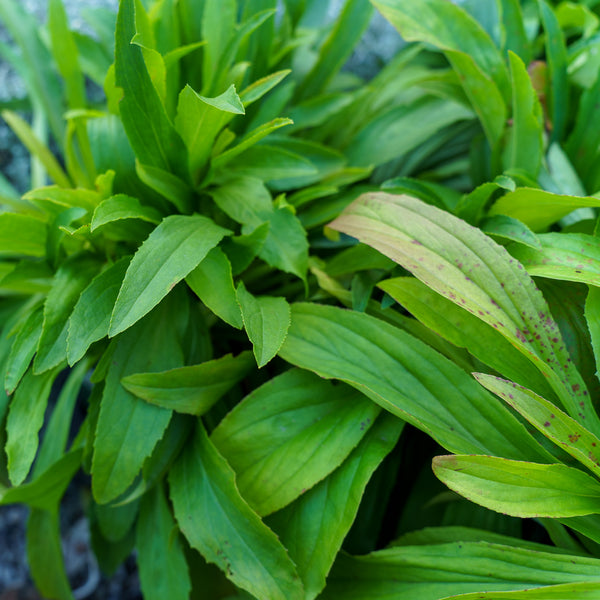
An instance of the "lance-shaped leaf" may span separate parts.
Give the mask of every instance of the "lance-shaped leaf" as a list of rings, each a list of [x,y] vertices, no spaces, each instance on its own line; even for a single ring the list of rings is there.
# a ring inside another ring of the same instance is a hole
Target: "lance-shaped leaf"
[[[290,307],[285,298],[264,296],[255,297],[245,289],[244,283],[240,282],[237,291],[237,297],[241,310],[244,326],[249,338],[253,345],[254,354],[259,367],[266,365],[277,353],[286,337],[290,322]]]
[[[134,395],[153,404],[179,412],[199,416],[203,414],[228,391],[251,371],[255,364],[250,352],[246,351],[235,357],[229,354],[221,358],[196,365],[183,367],[158,373],[138,373],[127,376],[122,381],[123,386]]]
[[[236,472],[236,481],[242,495],[260,516],[269,514],[285,506],[321,480],[342,463],[372,424],[380,410],[378,406],[344,385],[335,386],[309,372],[293,369],[271,380],[250,394],[227,415],[212,434],[213,443]]]
[[[234,584],[248,591],[258,598],[269,598],[273,600],[302,600],[305,595],[295,567],[284,547],[273,532],[266,526],[242,498],[235,483],[235,473],[212,444],[202,426],[198,423],[198,428],[192,440],[172,468],[169,476],[170,494],[178,524],[191,546],[200,552],[208,562],[216,564]]]
[[[287,507],[269,517],[267,521],[279,536],[297,567],[305,588],[307,600],[315,598],[325,586],[326,577],[355,518],[366,486],[375,469],[395,445],[404,426],[404,422],[388,413],[382,413],[358,445],[338,469]]]
[[[579,423],[567,415],[550,402],[527,389],[512,382],[488,375],[482,374],[475,374],[476,379],[488,389],[502,398],[543,434],[589,469],[595,476],[600,476],[600,440]]]
[[[187,179],[187,152],[182,140],[169,120],[164,107],[152,82],[145,63],[142,48],[136,44],[131,43],[136,31],[134,0],[124,0],[119,6],[115,38],[115,67],[116,85],[123,89],[123,96],[119,103],[119,112],[128,138],[138,160],[143,164],[156,167]]]
[[[585,418],[587,427],[594,433],[600,432],[600,421],[592,405],[584,382],[570,358],[558,327],[552,317],[545,299],[521,264],[510,256],[507,251],[477,229],[447,213],[408,196],[394,196],[382,193],[373,193],[361,196],[330,224],[332,228],[353,236],[377,249],[409,270],[427,285],[493,327],[535,364],[548,380],[569,414],[575,418]]]
[[[141,246],[133,257],[124,279],[112,314],[109,335],[114,336],[131,326],[151,310],[183,279],[197,266],[211,249],[216,246],[228,231],[214,223],[211,219],[198,215],[189,216],[173,215],[164,219]]]
[[[487,456],[452,455],[434,457],[433,470],[437,477],[450,488],[473,502],[495,511],[522,518],[535,517],[549,517],[553,518],[581,516],[600,513],[600,482],[578,469],[561,464],[540,464]]]
[[[537,236],[525,225],[516,219],[502,215],[496,215],[484,220],[481,224],[481,228],[483,232],[493,237],[497,237],[516,242],[535,249],[541,249],[541,243]]]
[[[243,325],[240,309],[238,303],[232,275],[232,267],[227,255],[218,247],[214,247],[206,256],[195,269],[187,275],[186,282],[203,303],[218,316],[233,327],[241,329]]]
[[[516,259],[520,261],[531,275],[569,281],[581,282],[600,287],[600,238],[584,234],[572,233],[547,233],[538,235],[542,248],[538,250],[522,246],[512,246],[509,251]]]
[[[102,226],[112,222],[124,219],[138,219],[155,224],[161,223],[161,214],[155,209],[151,207],[141,205],[138,199],[124,194],[118,194],[101,202],[96,208],[93,215],[90,226],[90,231],[94,231]]]
[[[517,590],[562,583],[599,581],[598,572],[599,559],[554,553],[555,548],[549,547],[547,552],[495,543],[466,541],[448,543],[402,546],[380,550],[364,556],[351,556],[340,554],[328,579],[328,584],[322,596],[323,600],[363,600],[367,598],[381,600],[392,598],[400,600],[439,600],[453,594],[473,593],[479,599],[483,590]],[[559,596],[560,600],[565,600],[571,596]]]
[[[544,190],[525,187],[519,187],[513,191],[509,192],[497,200],[489,210],[489,216],[500,215],[509,216],[522,222],[534,231],[542,230],[559,220],[577,208],[600,206],[600,199],[593,197],[581,197],[555,194]]]
[[[478,592],[471,594],[463,594],[456,596],[449,596],[442,600],[567,600],[596,600],[600,594],[600,582],[583,582],[581,583],[569,583],[515,591]]]
[[[132,373],[158,371],[178,367],[184,363],[179,340],[179,333],[174,313],[175,303],[167,300],[154,311],[128,331],[113,340],[106,353],[109,358],[108,367],[96,429],[92,465],[92,490],[97,503],[108,503],[125,491],[139,472],[144,462],[162,436],[171,418],[172,412],[150,404],[133,396],[120,383],[122,378]],[[177,303],[177,310],[182,310],[181,303]]]
[[[84,356],[91,344],[107,336],[110,324],[110,318],[121,286],[130,261],[130,257],[124,257],[96,276],[82,292],[69,319],[67,343],[67,356],[69,364],[73,365]]]
[[[41,257],[45,255],[46,240],[47,232],[47,225],[42,220],[28,215],[8,212],[0,214],[0,256],[24,256]]]
[[[174,600],[189,600],[191,583],[181,538],[176,529],[176,524],[167,501],[163,487],[159,483],[142,498],[137,526],[137,556],[142,590],[147,600],[160,600],[168,597]]]
[[[378,286],[408,310],[415,318],[441,336],[457,346],[466,348],[471,354],[503,375],[552,398],[554,394],[547,381],[531,362],[495,329],[490,327],[468,311],[463,310],[447,298],[439,294],[414,277],[399,277],[380,282]]]
[[[471,376],[431,348],[407,333],[380,320],[364,314],[327,306],[295,303],[292,307],[292,324],[279,355],[290,363],[315,372],[322,377],[340,379],[355,387],[384,408],[428,433],[442,445],[454,452],[484,453],[521,458],[536,456],[542,461],[553,461],[509,412],[478,386]]]

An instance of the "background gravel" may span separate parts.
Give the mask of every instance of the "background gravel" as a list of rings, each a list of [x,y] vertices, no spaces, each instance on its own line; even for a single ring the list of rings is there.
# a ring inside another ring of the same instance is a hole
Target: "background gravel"
[[[82,492],[86,483],[83,478],[75,480],[68,490],[61,509],[61,529],[64,535],[63,548],[68,574],[75,590],[76,600],[141,600],[134,558],[130,557],[110,579],[101,574],[91,551],[88,526],[82,508]],[[32,583],[28,572],[25,548],[25,526],[28,510],[22,506],[0,506],[0,600],[37,600],[41,598]],[[367,79],[371,77],[392,57],[401,44],[398,34],[380,15],[376,13],[368,30],[348,63],[347,68]],[[12,182],[21,193],[27,190],[29,162],[27,152],[4,123],[0,121],[0,172]],[[86,24],[81,15],[84,8],[99,7],[116,9],[119,0],[64,0],[71,24],[80,30],[88,32]],[[0,60],[0,100],[25,96],[25,90],[21,81],[10,65]],[[46,0],[20,0],[25,8],[42,22],[46,20]],[[344,0],[334,0],[331,4],[330,17],[334,19]],[[0,24],[0,41],[10,43],[10,38]]]

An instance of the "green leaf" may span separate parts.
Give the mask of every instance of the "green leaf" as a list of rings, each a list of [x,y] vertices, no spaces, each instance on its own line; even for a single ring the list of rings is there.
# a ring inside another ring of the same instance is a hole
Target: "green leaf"
[[[110,360],[106,377],[94,443],[94,451],[92,465],[92,491],[97,502],[102,503],[109,502],[125,491],[139,472],[144,462],[162,436],[171,418],[171,412],[138,399],[124,389],[120,382],[123,377],[133,373],[158,371],[181,366],[184,362],[179,339],[181,334],[178,330],[175,311],[184,311],[185,307],[176,297],[162,302],[153,312],[129,330],[114,339],[106,352]]]
[[[383,413],[375,422],[358,445],[340,466],[328,477],[309,490],[288,506],[269,517],[268,523],[279,536],[297,567],[306,591],[306,599],[311,600],[317,596],[325,586],[326,577],[358,511],[360,502],[366,486],[375,469],[395,445],[405,424],[391,414]]]
[[[195,435],[171,470],[169,478],[170,494],[178,524],[191,546],[199,551],[208,562],[216,564],[234,584],[246,590],[258,598],[269,598],[275,600],[302,600],[305,595],[294,565],[283,546],[272,531],[266,527],[241,497],[235,483],[235,474],[207,437],[206,433],[199,422]]]
[[[156,167],[186,179],[187,175],[187,154],[184,144],[168,118],[164,107],[152,82],[144,60],[142,48],[131,42],[136,32],[134,0],[125,0],[120,2],[117,20],[115,51],[115,67],[116,85],[123,89],[123,96],[119,103],[119,113],[128,138],[137,158],[142,164]]]
[[[570,86],[567,72],[568,58],[565,40],[562,30],[553,9],[543,0],[538,0],[541,19],[545,35],[545,47],[549,71],[549,77],[547,93],[551,112],[552,128],[551,141],[563,141],[569,113],[569,90]]]
[[[263,248],[270,230],[269,222],[267,221],[257,227],[249,233],[224,239],[222,246],[223,250],[231,263],[232,275],[236,276],[243,272],[252,262]]]
[[[547,233],[537,236],[543,246],[538,250],[521,246],[513,246],[510,250],[512,255],[519,260],[531,275],[569,281],[581,282],[600,287],[600,249],[598,245],[598,238],[586,234],[568,233]]]
[[[244,107],[233,84],[219,96],[212,98],[201,96],[187,84],[179,96],[175,126],[185,143],[189,153],[189,169],[193,175],[206,165],[210,158],[214,141],[219,133],[235,115],[245,113]]]
[[[290,308],[285,298],[264,296],[256,297],[247,291],[244,285],[241,281],[236,292],[241,311],[243,323],[249,338],[253,345],[253,351],[259,368],[265,365],[276,355],[284,341],[290,324]]]
[[[440,295],[415,278],[400,277],[382,281],[377,285],[404,307],[411,314],[429,328],[456,346],[466,348],[473,356],[505,376],[531,388],[548,397],[553,397],[553,393],[546,379],[526,357],[495,329],[490,327],[474,315],[456,305],[450,300]]]
[[[290,69],[277,71],[255,81],[242,90],[239,95],[240,99],[245,107],[246,107],[263,97],[268,92],[281,82],[285,77],[291,73]]]
[[[92,344],[108,335],[111,314],[130,261],[129,257],[124,257],[96,276],[82,292],[69,319],[67,345],[67,356],[69,365],[73,365],[81,359]]]
[[[502,214],[521,221],[534,231],[542,230],[559,220],[577,208],[588,207],[600,207],[600,199],[592,197],[578,197],[555,194],[542,190],[525,187],[519,187],[514,191],[508,193],[497,200],[488,212],[490,216]]]
[[[495,215],[484,220],[480,226],[482,231],[488,235],[516,242],[538,250],[542,248],[541,242],[536,235],[524,224],[516,219],[502,215]]]
[[[141,503],[136,535],[137,557],[142,591],[146,600],[161,600],[168,597],[174,600],[188,600],[191,589],[191,582],[182,542],[176,530],[176,524],[168,504],[162,485],[158,485],[144,495]]]
[[[15,485],[21,484],[27,476],[36,455],[39,443],[38,434],[43,422],[46,408],[52,385],[57,374],[57,370],[50,370],[40,375],[34,375],[30,369],[25,375],[10,404],[6,425],[8,439],[6,443],[5,451],[8,458],[8,465],[10,480]]]
[[[474,375],[477,380],[488,389],[500,397],[519,413],[539,431],[595,474],[600,474],[600,460],[596,456],[600,451],[600,440],[579,423],[558,409],[555,405],[524,387],[496,377],[479,373]]]
[[[20,323],[20,325],[6,362],[4,386],[8,394],[12,394],[28,368],[31,361],[36,351],[42,331],[43,317],[43,310],[41,306],[29,313],[29,314],[24,322]]]
[[[465,594],[471,592],[473,596],[487,598],[481,590],[506,590],[527,589],[559,583],[593,582],[597,580],[597,559],[556,553],[549,546],[547,552],[494,543],[461,540],[450,543],[402,546],[386,549],[355,557],[340,554],[329,577],[323,600],[335,600],[341,598],[345,600],[382,600],[392,598],[400,600],[439,600],[451,594]],[[554,600],[572,599],[568,596],[556,596]]]
[[[117,194],[101,202],[96,208],[93,214],[90,226],[90,231],[93,232],[104,225],[123,219],[139,219],[154,224],[160,223],[161,219],[160,213],[155,209],[151,207],[141,205],[138,199],[124,194]]]
[[[509,58],[512,80],[513,97],[512,102],[512,125],[508,131],[508,139],[504,155],[504,168],[508,170],[514,168],[522,169],[535,179],[539,171],[544,150],[543,133],[544,124],[542,111],[539,101],[524,63],[517,55],[509,51]]]
[[[127,503],[121,503],[113,505],[107,504],[103,505],[97,504],[93,504],[93,512],[97,527],[105,540],[112,543],[117,543],[127,537],[131,533],[138,514],[139,506],[139,502],[134,501]]]
[[[200,416],[206,412],[225,394],[251,371],[254,365],[251,354],[246,351],[235,357],[229,354],[217,359],[194,365],[157,373],[136,373],[122,379],[122,385],[132,394],[152,404],[186,414]]]
[[[542,461],[553,460],[528,434],[508,410],[495,401],[465,372],[431,348],[407,333],[374,317],[333,307],[308,304],[294,304],[292,308],[292,323],[285,342],[279,353],[282,358],[295,365],[313,371],[322,377],[339,379],[355,387],[385,409],[428,433],[443,446],[454,452],[487,453],[520,458],[536,456]]]
[[[219,63],[231,38],[234,34],[237,21],[237,2],[233,0],[203,0],[202,15],[202,34],[198,39],[206,40],[207,45],[203,53],[202,81],[205,89],[209,92],[214,81],[219,75]]]
[[[344,4],[343,9],[337,18],[331,31],[327,38],[319,49],[318,59],[299,87],[297,94],[298,98],[309,98],[317,96],[325,90],[330,82],[337,74],[351,54],[353,49],[362,36],[369,24],[373,12],[373,8],[368,0],[349,0]]]
[[[434,457],[432,468],[437,477],[450,488],[473,502],[495,511],[523,518],[534,517],[547,517],[554,518],[579,516],[600,513],[600,482],[578,469],[561,464],[541,464],[517,461],[497,457],[483,456],[452,455]]]
[[[242,496],[259,515],[271,514],[287,505],[316,484],[340,465],[359,442],[378,415],[380,408],[357,392],[342,385],[337,387],[309,372],[293,369],[273,379],[250,394],[226,416],[212,434],[211,440],[236,473],[236,482]],[[307,457],[299,460],[300,455]]]
[[[219,247],[214,247],[206,256],[195,269],[188,274],[185,280],[191,289],[210,310],[230,325],[238,329],[242,329],[243,323],[240,308],[238,304],[232,274],[232,268],[227,256]]]
[[[124,279],[112,314],[109,335],[112,337],[125,330],[154,308],[166,295],[200,263],[209,251],[219,243],[228,230],[218,226],[212,220],[199,215],[188,216],[172,215],[162,221],[137,251],[130,264]]]
[[[22,197],[44,208],[44,201],[66,207],[80,207],[85,209],[93,212],[103,197],[98,191],[80,188],[73,189],[60,187],[56,185],[54,185],[37,188],[29,191]]]
[[[191,207],[192,203],[192,189],[188,184],[177,176],[154,166],[143,165],[138,161],[136,161],[136,172],[142,182],[165,198],[181,213],[188,214],[192,211]]]
[[[411,271],[427,285],[493,327],[530,360],[545,376],[569,414],[575,418],[582,412],[591,431],[600,433],[600,421],[590,401],[584,382],[570,358],[559,330],[550,313],[545,299],[525,270],[506,251],[478,230],[449,214],[407,196],[392,196],[380,193],[365,194],[347,208],[330,226],[374,247]]]
[[[64,261],[56,273],[52,286],[44,304],[44,316],[42,332],[33,365],[35,373],[42,373],[60,364],[67,359],[67,342],[69,323],[69,318],[78,301],[81,294],[98,271],[99,265],[96,260],[86,255],[73,255]]]
[[[595,600],[600,591],[600,583],[594,582],[585,582],[581,583],[569,583],[515,591],[493,592],[479,592],[472,594],[462,594],[459,596],[449,596],[443,600],[511,600],[564,600],[568,598],[570,600]]]
[[[47,226],[43,221],[29,215],[5,212],[0,214],[0,256],[22,256],[41,257],[45,256],[47,232]]]
[[[429,43],[444,50],[457,51],[472,57],[481,71],[491,75],[505,99],[509,98],[510,87],[508,73],[503,55],[483,28],[468,13],[458,6],[443,0],[425,0],[417,4],[404,2],[400,0],[373,0],[373,4],[398,30],[406,41],[421,41]]]
[[[27,560],[35,584],[44,597],[55,600],[73,600],[74,597],[65,570],[61,540],[59,515],[57,510],[50,511],[35,509],[30,512],[27,524]]]
[[[503,33],[503,47],[504,51],[511,51],[520,57],[523,62],[527,65],[531,62],[531,49],[529,41],[526,34],[523,11],[519,0],[500,0],[499,5],[501,12],[501,22],[500,26]]]

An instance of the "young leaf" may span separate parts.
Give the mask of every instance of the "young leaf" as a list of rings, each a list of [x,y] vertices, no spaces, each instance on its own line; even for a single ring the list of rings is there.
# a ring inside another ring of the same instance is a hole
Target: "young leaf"
[[[249,293],[241,281],[236,292],[241,311],[243,323],[249,338],[253,345],[254,354],[259,368],[265,365],[276,355],[285,339],[290,323],[290,308],[285,298],[264,296],[256,297]]]
[[[200,416],[209,410],[211,406],[252,370],[254,363],[250,352],[243,352],[235,358],[230,354],[217,359],[196,365],[179,368],[157,373],[136,373],[122,379],[123,386],[134,395],[152,404],[182,413]]]
[[[523,518],[532,517],[547,517],[554,518],[579,516],[600,513],[600,482],[578,469],[561,464],[541,464],[517,461],[497,457],[468,455],[436,456],[433,461],[433,470],[437,477],[450,488],[473,502],[495,511]]]
[[[241,494],[260,516],[270,514],[284,507],[321,480],[342,463],[370,427],[380,411],[379,407],[365,398],[359,393],[342,385],[336,387],[309,372],[292,369],[273,379],[250,394],[226,416],[212,434],[211,440],[236,473],[236,481]],[[300,454],[307,457],[303,460],[297,460]]]
[[[187,178],[187,155],[185,146],[169,120],[163,105],[152,82],[145,63],[142,50],[138,45],[131,43],[136,31],[134,0],[125,0],[119,3],[115,42],[115,67],[116,85],[123,89],[123,96],[119,104],[119,113],[128,138],[137,158],[142,164],[156,167],[179,176],[183,179]]]
[[[197,267],[186,276],[186,282],[192,290],[209,309],[228,324],[238,329],[242,328],[243,324],[240,309],[238,303],[232,275],[232,268],[227,256],[218,246],[211,250]]]
[[[208,218],[198,215],[189,216],[173,215],[164,219],[137,251],[130,264],[124,279],[112,314],[109,332],[110,338],[130,327],[151,310],[183,279],[199,264],[206,255],[229,232]]]
[[[553,460],[526,432],[524,428],[506,409],[496,402],[463,370],[431,348],[407,333],[380,320],[364,314],[326,306],[296,303],[292,308],[292,324],[279,355],[290,363],[315,372],[322,377],[339,379],[355,387],[385,409],[425,431],[443,446],[455,452],[486,453],[517,458],[536,457],[543,462]]]
[[[453,216],[407,196],[398,196],[376,193],[364,195],[347,208],[330,226],[372,246],[404,266],[430,287],[493,327],[535,364],[548,380],[569,414],[574,418],[585,418],[587,427],[594,433],[600,432],[600,421],[592,405],[583,380],[569,357],[557,325],[552,318],[546,301],[522,266],[508,255],[505,249],[479,231]]]
[[[202,426],[199,422],[195,435],[171,470],[169,477],[170,494],[178,524],[191,546],[199,551],[208,562],[216,564],[234,584],[246,590],[258,598],[269,598],[273,600],[302,600],[304,596],[303,589],[294,565],[283,546],[272,531],[267,528],[241,497],[235,483],[235,473],[212,444]]]
[[[359,444],[339,467],[328,477],[309,490],[288,506],[270,516],[266,521],[279,536],[297,567],[305,588],[307,600],[314,598],[324,589],[327,575],[356,516],[364,490],[375,469],[395,445],[405,423],[389,413],[380,415]]]
[[[146,600],[161,600],[168,597],[174,600],[186,600],[190,597],[191,583],[183,545],[176,528],[176,524],[167,501],[163,487],[160,483],[144,495],[141,504],[136,533],[136,542],[141,586]]]

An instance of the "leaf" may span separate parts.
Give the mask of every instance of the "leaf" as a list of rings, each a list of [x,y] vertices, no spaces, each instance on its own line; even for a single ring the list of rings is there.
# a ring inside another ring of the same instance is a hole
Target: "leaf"
[[[506,590],[527,589],[559,583],[588,582],[597,580],[597,559],[554,553],[552,546],[543,551],[509,546],[505,544],[460,540],[456,542],[394,547],[355,557],[340,554],[329,577],[323,600],[333,600],[339,598],[346,600],[380,600],[392,598],[406,600],[439,600],[451,594],[464,594],[472,592],[474,597],[482,596],[484,590]],[[558,596],[554,600],[566,600],[572,596]]]
[[[479,592],[472,594],[464,594],[448,597],[442,600],[449,600],[453,599],[460,600],[552,600],[595,600],[600,590],[600,583],[594,582],[580,582],[578,583],[569,583],[515,591],[493,592]]]
[[[199,215],[188,216],[172,215],[164,219],[156,228],[138,250],[130,263],[113,310],[109,332],[110,338],[130,327],[153,308],[183,279],[199,264],[206,255],[229,232],[207,218]]]
[[[547,94],[549,98],[549,106],[552,116],[552,128],[551,141],[563,141],[569,113],[569,81],[567,73],[568,58],[565,39],[559,23],[553,9],[543,0],[538,0],[541,19],[545,35],[545,47],[550,76],[548,84]]]
[[[30,512],[27,522],[27,560],[35,585],[46,598],[58,600],[73,600],[74,597],[66,574],[61,543],[60,524],[58,510],[49,511],[39,509],[35,509]]]
[[[495,511],[523,518],[532,517],[546,517],[555,518],[581,516],[600,512],[600,483],[578,469],[561,464],[541,464],[517,461],[497,457],[481,456],[454,455],[434,457],[432,468],[437,477],[450,488],[473,502]]]
[[[246,107],[263,97],[267,93],[281,82],[288,75],[292,72],[289,68],[283,70],[277,71],[255,81],[242,90],[239,95],[240,99],[244,105]]]
[[[259,598],[269,598],[275,600],[300,600],[304,598],[303,590],[294,565],[283,546],[272,531],[266,527],[241,497],[235,483],[235,474],[207,437],[202,426],[199,422],[195,435],[172,468],[169,476],[170,494],[178,524],[191,546],[200,552],[208,562],[216,564],[234,584]]]
[[[211,440],[236,473],[236,482],[242,496],[259,515],[271,514],[287,505],[324,478],[342,463],[368,430],[380,411],[379,407],[343,385],[337,387],[309,372],[293,369],[276,377],[252,392],[225,417],[211,435]]]
[[[450,300],[437,293],[415,278],[400,277],[381,281],[378,286],[398,302],[423,324],[456,346],[465,348],[475,357],[510,379],[527,386],[548,397],[553,397],[553,393],[547,381],[531,362],[495,329],[490,327],[475,316],[456,305]]]
[[[13,343],[5,367],[5,375],[4,386],[7,394],[12,394],[16,388],[28,368],[31,361],[36,351],[42,331],[43,317],[43,311],[41,306],[29,313],[27,318],[20,326]]]
[[[600,440],[579,423],[558,409],[555,405],[524,387],[502,379],[479,373],[474,375],[477,380],[488,389],[499,396],[544,435],[590,470],[594,475],[600,473],[600,460],[595,456],[600,450]]]
[[[508,411],[483,391],[469,375],[443,356],[411,335],[374,317],[333,307],[308,304],[293,304],[292,309],[292,323],[285,342],[279,353],[282,358],[295,365],[312,371],[322,377],[339,379],[356,388],[385,409],[426,432],[442,445],[454,452],[487,453],[520,458],[537,456],[541,461],[552,460]]]
[[[508,131],[508,140],[504,155],[504,166],[506,170],[514,168],[522,169],[534,178],[538,175],[544,150],[543,137],[543,118],[541,106],[524,63],[517,55],[509,51],[509,60],[511,72],[513,96],[512,125]]]
[[[252,262],[256,257],[263,247],[267,238],[270,228],[268,221],[252,230],[250,233],[224,239],[222,247],[231,264],[232,275],[236,276],[243,272]]]
[[[537,236],[525,225],[516,219],[502,215],[495,215],[484,220],[480,226],[483,232],[491,236],[513,241],[531,248],[539,250],[542,246]]]
[[[34,217],[23,214],[5,212],[0,214],[0,256],[20,256],[43,257],[45,254],[47,231],[47,227],[44,222]]]
[[[198,39],[206,40],[207,45],[203,53],[202,81],[205,88],[210,89],[219,73],[219,63],[228,43],[235,32],[237,4],[234,0],[202,0],[202,34]]]
[[[191,582],[182,542],[176,528],[176,524],[168,504],[163,487],[160,483],[144,495],[141,503],[136,536],[137,558],[141,587],[146,600],[160,600],[168,597],[174,600],[188,600],[191,590]]]
[[[269,517],[268,523],[279,536],[297,567],[306,591],[306,599],[312,600],[324,589],[327,575],[358,511],[360,502],[367,484],[375,469],[395,445],[405,423],[391,415],[384,413],[375,422],[358,445],[340,466],[328,477],[306,492],[291,504]]]
[[[151,207],[141,205],[138,199],[124,194],[117,194],[101,202],[96,208],[93,214],[90,226],[90,231],[92,232],[106,224],[123,219],[138,219],[157,225],[161,220],[161,215],[157,210]]]
[[[191,366],[182,367],[158,373],[136,373],[122,379],[123,386],[134,395],[152,404],[182,413],[201,416],[237,383],[243,379],[252,369],[254,363],[249,352],[242,352],[236,358],[229,354],[217,359]]]
[[[311,162],[299,154],[281,148],[275,145],[260,144],[251,147],[239,155],[235,163],[235,175],[256,178],[267,182],[279,179],[301,177],[315,175],[318,171]]]
[[[185,143],[189,153],[189,170],[193,174],[206,165],[210,158],[214,141],[219,133],[235,115],[245,113],[244,107],[232,84],[223,94],[214,98],[202,97],[188,85],[183,89],[179,96],[175,126]]]
[[[59,365],[67,359],[67,342],[69,318],[81,294],[98,271],[99,265],[96,259],[84,254],[72,256],[65,260],[56,273],[49,293],[44,304],[44,315],[42,333],[38,344],[37,353],[33,364],[34,372],[39,374]]]
[[[115,40],[115,67],[116,85],[123,89],[123,96],[119,103],[119,113],[128,138],[137,158],[142,164],[156,167],[185,179],[187,175],[187,155],[185,146],[168,118],[164,107],[152,82],[144,60],[142,48],[131,42],[136,32],[134,0],[125,0],[119,4]]]
[[[253,345],[253,351],[259,368],[265,365],[276,355],[285,339],[290,323],[290,308],[285,298],[264,296],[256,297],[249,293],[241,281],[236,292],[241,311],[243,323],[249,338]]]
[[[373,12],[373,8],[367,0],[350,0],[345,3],[328,36],[320,48],[315,64],[303,80],[297,92],[297,98],[309,98],[317,96],[325,90],[330,82],[337,74],[351,54],[353,49],[356,45],[369,25]]]
[[[93,343],[102,339],[108,335],[111,314],[130,261],[128,257],[124,257],[96,276],[82,292],[70,316],[68,325],[67,350],[68,363],[72,366],[82,358]]]
[[[43,423],[44,415],[53,382],[57,374],[57,370],[50,370],[40,375],[34,375],[30,369],[25,375],[14,396],[11,401],[6,424],[7,438],[5,450],[8,460],[9,477],[13,485],[19,485],[25,480],[35,458],[39,443],[38,434]]]
[[[600,249],[598,245],[598,238],[584,234],[570,233],[546,233],[538,236],[542,246],[539,250],[523,247],[510,247],[511,254],[520,261],[531,275],[569,281],[581,282],[600,287]]]
[[[139,472],[144,462],[161,438],[171,418],[171,412],[138,399],[123,388],[120,382],[122,378],[132,373],[158,371],[178,367],[184,363],[179,339],[180,335],[177,325],[178,316],[172,309],[184,312],[185,307],[176,296],[167,300],[132,328],[114,339],[106,352],[110,360],[106,377],[95,436],[92,466],[92,490],[95,500],[100,503],[110,502],[126,490]]]
[[[232,268],[227,255],[218,247],[214,247],[206,256],[195,269],[188,274],[185,280],[191,289],[210,310],[234,328],[241,329],[243,325],[240,309],[237,299],[232,273]]]
[[[142,182],[165,198],[181,213],[188,214],[192,211],[192,188],[184,181],[177,176],[160,168],[147,165],[143,165],[138,161],[136,161],[136,172]]]
[[[404,266],[430,287],[493,327],[528,358],[545,376],[569,414],[573,417],[583,413],[588,428],[595,433],[600,431],[600,421],[592,406],[583,380],[568,355],[558,327],[552,318],[547,303],[533,281],[520,264],[509,256],[507,252],[478,230],[449,214],[406,196],[392,196],[380,193],[364,195],[347,208],[330,226],[372,246]]]
[[[511,51],[520,57],[523,62],[527,65],[531,62],[531,46],[527,37],[525,28],[524,17],[521,5],[518,0],[501,0],[499,4],[501,11],[501,21],[500,26],[504,34],[504,51]]]
[[[540,231],[559,220],[577,208],[588,207],[600,207],[600,199],[592,197],[580,197],[560,195],[542,190],[525,187],[520,187],[513,191],[508,193],[497,200],[489,210],[489,216],[500,215],[506,215],[522,222],[534,231]]]

